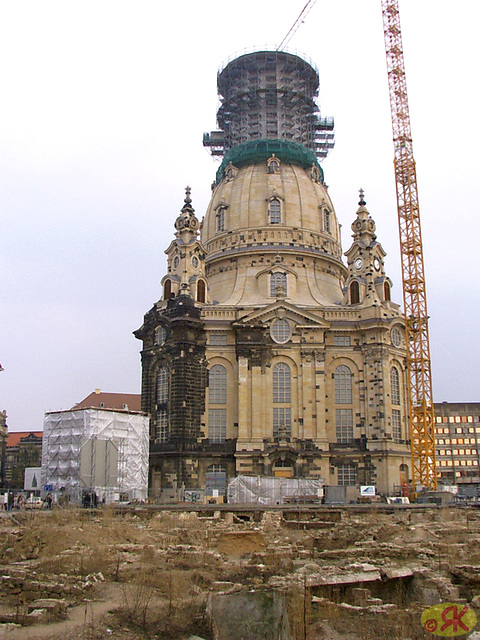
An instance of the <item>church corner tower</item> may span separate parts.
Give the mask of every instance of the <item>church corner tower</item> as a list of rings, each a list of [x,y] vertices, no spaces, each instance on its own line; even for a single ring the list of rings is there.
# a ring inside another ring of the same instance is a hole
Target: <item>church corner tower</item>
[[[168,266],[162,281],[163,296],[146,315],[136,337],[142,340],[142,407],[151,415],[151,496],[181,487],[225,494],[227,482],[236,475],[321,478],[327,486],[345,486],[350,500],[358,496],[360,485],[375,485],[378,492],[389,493],[409,478],[408,408],[405,369],[404,319],[398,305],[391,301],[391,284],[384,267],[385,252],[375,236],[375,223],[367,209],[363,190],[352,226],[353,241],[343,262],[339,222],[325,184],[321,161],[334,144],[333,119],[321,117],[316,103],[319,81],[317,70],[303,58],[283,51],[258,51],[238,57],[225,65],[218,75],[220,105],[217,115],[219,130],[204,135],[204,144],[221,160],[201,229],[193,209],[189,189],[175,225],[175,238],[166,251]]]

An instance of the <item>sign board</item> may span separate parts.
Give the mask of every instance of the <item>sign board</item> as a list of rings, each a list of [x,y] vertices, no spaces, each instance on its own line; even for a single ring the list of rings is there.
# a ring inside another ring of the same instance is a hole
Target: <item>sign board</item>
[[[39,491],[41,488],[41,467],[33,467],[29,468],[25,468],[24,481],[24,490],[29,491]]]
[[[53,485],[51,484],[45,484],[44,486],[44,490],[47,492],[52,492],[53,490]]]
[[[376,495],[376,490],[375,486],[369,485],[364,485],[360,486],[360,495],[368,497],[369,495],[370,497]]]

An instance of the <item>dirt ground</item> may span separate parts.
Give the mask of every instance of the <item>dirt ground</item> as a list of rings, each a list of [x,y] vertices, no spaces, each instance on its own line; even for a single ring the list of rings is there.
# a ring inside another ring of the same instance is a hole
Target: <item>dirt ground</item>
[[[245,592],[281,592],[288,615],[291,638],[306,640],[348,640],[417,639],[429,637],[420,624],[421,611],[439,602],[464,602],[476,610],[480,594],[480,512],[464,508],[379,510],[321,509],[278,510],[255,513],[164,511],[141,509],[119,513],[109,507],[95,511],[61,508],[50,511],[1,513],[0,518],[0,639],[94,640],[108,638],[119,640],[186,640],[193,636],[213,640],[212,620],[207,611],[209,600]]]

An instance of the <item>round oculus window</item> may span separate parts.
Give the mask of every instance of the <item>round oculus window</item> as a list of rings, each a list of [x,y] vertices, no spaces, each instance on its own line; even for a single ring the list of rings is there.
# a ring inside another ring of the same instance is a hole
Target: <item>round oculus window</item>
[[[400,347],[402,343],[402,333],[399,327],[396,326],[392,328],[390,333],[391,339],[392,344],[396,347]]]
[[[178,268],[178,267],[180,263],[180,258],[177,256],[174,258],[173,265],[175,269]]]
[[[272,323],[271,328],[271,336],[273,340],[277,343],[282,344],[288,342],[291,336],[291,329],[290,325],[288,321],[284,319],[277,319]]]
[[[191,260],[191,261],[193,268],[197,268],[199,264],[199,261],[197,256],[193,256]]]

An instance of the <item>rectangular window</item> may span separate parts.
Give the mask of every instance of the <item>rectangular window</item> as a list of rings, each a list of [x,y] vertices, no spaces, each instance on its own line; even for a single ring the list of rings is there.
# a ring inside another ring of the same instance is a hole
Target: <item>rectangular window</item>
[[[209,409],[208,435],[209,439],[212,443],[223,443],[226,438],[226,409]]]
[[[353,409],[336,409],[336,435],[337,443],[341,443],[345,444],[353,442],[354,437],[353,426]]]
[[[287,407],[273,407],[273,438],[291,437],[291,408]]]
[[[337,466],[338,480],[338,486],[354,486],[357,482],[357,465],[353,464],[343,464]]]
[[[217,232],[221,232],[225,230],[225,210],[224,208],[220,208],[217,213],[216,216],[216,227]]]
[[[225,332],[214,332],[216,333],[211,333],[209,339],[209,344],[212,346],[223,346],[227,344],[227,333]]]
[[[269,222],[272,224],[281,224],[281,205],[279,199],[273,198],[269,203]]]
[[[351,338],[352,337],[348,336],[336,335],[338,336],[334,336],[333,340],[334,346],[347,346],[347,347],[351,346]]]
[[[331,233],[331,232],[330,211],[326,210],[324,210],[324,231],[328,232],[326,233]]]
[[[168,415],[167,410],[163,409],[157,413],[157,418],[155,428],[155,440],[161,443],[166,442],[168,437]]]
[[[392,413],[392,425],[393,439],[396,443],[400,442],[402,438],[401,419],[401,411],[393,408]]]
[[[164,404],[168,401],[169,381],[169,372],[167,367],[161,367],[158,372],[157,377],[157,404]]]

